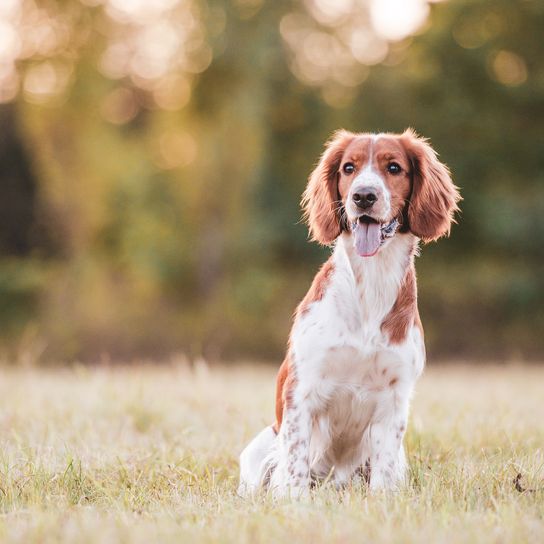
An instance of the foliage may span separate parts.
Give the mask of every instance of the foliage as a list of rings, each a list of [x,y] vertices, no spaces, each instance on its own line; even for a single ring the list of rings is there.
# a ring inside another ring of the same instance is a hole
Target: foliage
[[[20,42],[13,73],[1,86],[3,139],[0,143],[3,230],[0,240],[0,315],[4,347],[22,349],[29,330],[44,345],[46,358],[96,358],[106,353],[126,357],[149,354],[164,356],[176,350],[208,357],[281,356],[289,327],[289,317],[327,251],[308,244],[297,205],[306,179],[330,132],[341,126],[352,130],[399,131],[410,125],[429,138],[451,168],[464,196],[463,211],[450,239],[425,249],[418,265],[422,315],[431,356],[538,357],[542,349],[544,274],[544,173],[540,131],[544,120],[543,6],[536,0],[453,0],[432,5],[430,18],[417,35],[389,43],[371,27],[372,3],[352,4],[352,12],[326,11],[322,2],[195,0],[128,3],[117,0],[21,2],[11,21]],[[20,267],[20,277],[13,281],[13,266]]]

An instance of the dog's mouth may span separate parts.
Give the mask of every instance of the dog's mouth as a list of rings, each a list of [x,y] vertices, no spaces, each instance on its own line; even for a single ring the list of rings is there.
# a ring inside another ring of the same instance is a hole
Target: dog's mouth
[[[357,253],[362,257],[370,257],[375,255],[386,240],[394,236],[399,225],[397,217],[387,223],[380,223],[375,219],[367,215],[362,215],[352,222],[351,229],[354,235],[354,243]]]

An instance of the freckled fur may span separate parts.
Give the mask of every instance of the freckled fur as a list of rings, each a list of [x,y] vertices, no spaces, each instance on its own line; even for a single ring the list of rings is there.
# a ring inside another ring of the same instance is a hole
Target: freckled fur
[[[292,395],[293,390],[296,383],[296,379],[295,370],[291,363],[291,359],[289,351],[278,372],[276,387],[276,421],[274,425],[274,432],[278,432],[282,422],[284,406],[287,408],[291,407],[293,402]]]
[[[409,130],[402,135],[361,135],[340,131],[330,143],[310,179],[302,201],[312,237],[323,244],[335,243],[333,254],[318,273],[307,295],[297,309],[290,337],[288,354],[278,373],[276,401],[276,424],[266,428],[246,447],[241,456],[240,494],[246,495],[261,489],[270,489],[275,496],[307,496],[313,480],[329,478],[338,486],[357,476],[364,477],[371,490],[396,488],[404,482],[406,463],[402,442],[408,419],[410,400],[415,383],[423,369],[425,358],[422,327],[418,312],[414,259],[420,238],[429,241],[448,233],[459,196],[446,167],[439,162],[429,145]],[[357,184],[372,184],[381,195],[375,209],[385,223],[398,216],[410,223],[384,243],[375,256],[362,259],[355,250],[352,232],[343,225],[335,199],[339,198],[348,217],[353,213],[352,194]],[[393,178],[385,170],[390,159],[401,164],[402,174]],[[357,164],[354,176],[341,174],[340,167],[347,159]]]

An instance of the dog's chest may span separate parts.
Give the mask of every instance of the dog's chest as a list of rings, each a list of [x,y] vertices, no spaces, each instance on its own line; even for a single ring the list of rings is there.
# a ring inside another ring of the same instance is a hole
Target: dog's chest
[[[366,261],[353,254],[349,240],[340,240],[333,257],[334,271],[322,299],[312,304],[307,312],[296,321],[291,340],[297,375],[302,390],[312,394],[319,405],[321,399],[343,403],[346,394],[364,402],[369,401],[370,397],[400,382],[413,358],[413,348],[410,339],[402,345],[391,345],[387,331],[382,330],[382,324],[394,306],[414,248],[413,238],[396,238],[375,258]]]
[[[320,313],[318,320],[329,321],[330,340],[340,351],[342,347],[354,348],[356,352],[349,354],[355,358],[371,363],[374,355],[378,352],[387,349],[389,342],[387,335],[382,329],[382,325],[387,316],[392,312],[405,276],[410,256],[411,239],[407,244],[402,240],[394,242],[378,259],[366,260],[350,254],[350,247],[340,247],[335,254],[336,270],[329,293],[316,313]]]
[[[323,389],[330,391],[331,398],[338,397],[339,401],[348,394],[362,401],[367,401],[373,396],[387,390],[406,377],[406,371],[411,359],[411,351],[407,349],[393,350],[381,345],[375,345],[374,350],[370,349],[360,350],[353,346],[333,347],[319,365],[320,369],[319,376]]]
[[[380,256],[370,260],[365,260],[350,254],[351,246],[341,241],[333,256],[335,268],[331,281],[322,300],[315,303],[307,314],[294,328],[293,346],[297,359],[297,370],[300,379],[321,396],[329,400],[329,406],[340,404],[348,407],[354,402],[372,402],[372,397],[386,391],[404,378],[413,358],[410,339],[403,345],[391,345],[387,332],[382,329],[382,324],[395,304],[413,248],[413,239],[401,239],[393,241]]]

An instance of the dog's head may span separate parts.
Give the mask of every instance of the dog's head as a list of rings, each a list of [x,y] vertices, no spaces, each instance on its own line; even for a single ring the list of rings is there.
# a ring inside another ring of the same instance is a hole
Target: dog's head
[[[344,231],[353,232],[355,247],[359,255],[367,257],[375,255],[384,244],[398,232],[410,232],[427,243],[449,233],[460,195],[452,181],[447,167],[439,161],[435,152],[425,139],[419,137],[409,128],[402,134],[357,134],[346,131],[337,131],[327,145],[319,163],[311,175],[302,199],[302,203],[313,239],[323,244],[330,244]]]

